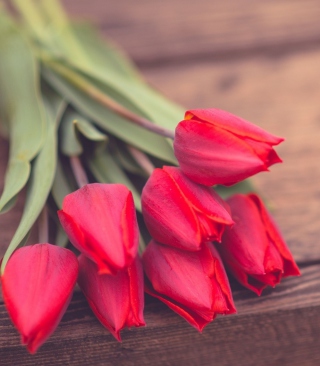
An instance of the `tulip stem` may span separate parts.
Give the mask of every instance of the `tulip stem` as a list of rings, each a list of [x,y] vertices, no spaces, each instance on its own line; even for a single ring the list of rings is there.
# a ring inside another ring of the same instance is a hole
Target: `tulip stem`
[[[42,210],[42,211],[39,216],[38,221],[38,233],[39,243],[48,243],[49,239],[49,235],[48,218],[48,214],[46,205],[45,205]]]
[[[139,250],[139,254],[141,257],[146,248],[146,245],[142,237],[141,238],[141,234],[140,233],[139,245],[138,252]]]
[[[136,161],[143,169],[149,176],[151,175],[155,168],[155,167],[150,160],[146,154],[132,146],[128,145],[128,149],[133,157]]]
[[[69,67],[56,62],[52,59],[49,59],[42,53],[42,61],[53,70],[59,74],[80,90],[102,105],[131,122],[159,135],[173,139],[174,139],[174,131],[165,128],[157,125],[145,118],[138,115],[126,108],[104,93],[95,86],[84,77]]]
[[[84,169],[82,165],[78,156],[71,156],[70,158],[70,162],[72,170],[74,174],[77,184],[79,187],[80,188],[87,184],[88,184],[88,179]]]

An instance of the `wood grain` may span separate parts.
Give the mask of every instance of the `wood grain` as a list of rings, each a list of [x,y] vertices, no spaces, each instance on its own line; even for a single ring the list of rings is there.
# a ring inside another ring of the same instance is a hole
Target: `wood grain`
[[[303,269],[301,278],[292,278],[284,280],[277,288],[268,290],[260,297],[233,284],[234,296],[238,314],[231,316],[220,317],[204,329],[203,334],[199,333],[181,318],[157,300],[148,297],[145,312],[146,328],[133,328],[122,332],[123,343],[119,343],[102,327],[94,317],[82,295],[77,293],[57,330],[36,355],[30,357],[19,343],[19,338],[1,304],[0,309],[0,343],[1,365],[31,366],[42,365],[146,365],[211,365],[215,363],[222,365],[232,365],[235,360],[239,359],[239,365],[288,365],[316,365],[320,360],[320,292],[320,265]]]
[[[105,34],[121,44],[126,51],[142,66],[160,66],[166,63],[176,62],[180,64],[206,59],[216,60],[221,59],[232,59],[242,57],[251,57],[256,54],[273,55],[301,51],[319,46],[320,42],[319,25],[320,9],[318,0],[291,1],[285,0],[270,1],[258,0],[244,0],[228,1],[206,0],[196,1],[176,0],[172,1],[166,0],[141,0],[137,3],[124,0],[90,0],[64,0],[70,13],[93,20],[102,30]]]

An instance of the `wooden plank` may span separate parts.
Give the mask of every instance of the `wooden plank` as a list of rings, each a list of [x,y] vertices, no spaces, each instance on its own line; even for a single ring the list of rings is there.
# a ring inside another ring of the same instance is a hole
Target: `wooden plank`
[[[69,12],[76,15],[94,20],[105,34],[121,44],[126,51],[141,65],[158,65],[175,60],[181,64],[192,61],[206,58],[212,60],[251,56],[255,54],[275,54],[318,47],[320,43],[319,23],[320,13],[319,1],[315,0],[296,1],[280,0],[275,1],[255,0],[222,1],[214,0],[187,1],[183,0],[166,1],[160,0],[141,0],[137,3],[128,1],[110,0],[106,2],[102,0],[63,0]]]
[[[316,365],[320,360],[320,292],[320,265],[303,269],[301,278],[286,279],[274,290],[269,290],[259,297],[234,285],[234,294],[238,315],[219,317],[200,334],[177,315],[157,300],[148,298],[145,312],[146,328],[135,328],[123,331],[123,342],[119,343],[102,327],[94,317],[81,294],[77,294],[57,330],[36,355],[30,357],[19,343],[19,338],[5,312],[3,305],[0,306],[0,344],[1,364],[18,366],[57,365],[181,365],[235,365]]]

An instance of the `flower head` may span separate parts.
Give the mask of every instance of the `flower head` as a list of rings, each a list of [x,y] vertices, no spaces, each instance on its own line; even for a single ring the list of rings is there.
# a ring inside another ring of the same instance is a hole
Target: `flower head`
[[[143,292],[143,272],[140,258],[137,256],[130,266],[124,269],[118,271],[117,275],[105,274],[99,274],[96,264],[82,254],[79,258],[80,267],[78,283],[81,289],[86,297],[91,308],[99,320],[112,334],[116,339],[120,341],[120,330],[126,327],[134,326],[139,327],[145,325],[143,314],[144,301]]]
[[[142,259],[144,268],[147,278],[145,290],[147,293],[159,299],[167,305],[174,311],[187,320],[193,326],[200,331],[215,318],[217,314],[230,314],[236,312],[233,302],[228,280],[218,253],[212,244],[205,244],[199,251],[195,252],[186,251],[156,243],[155,241],[151,241],[144,253]]]
[[[289,276],[298,276],[300,272],[287,246],[273,220],[259,197],[254,194],[246,195],[238,194],[229,198],[227,201],[230,206],[235,223],[233,227],[226,230],[223,236],[222,243],[216,246],[227,268],[241,284],[260,295],[262,291],[267,285],[274,286],[280,282],[281,278]]]
[[[273,145],[277,145],[284,140],[275,136],[252,124],[236,116],[224,111],[216,109],[200,109],[186,112],[185,119],[177,125],[174,140],[174,151],[183,173],[195,182],[209,186],[217,184],[231,185],[251,176],[259,172],[268,170],[268,167],[276,163],[281,162],[281,160],[273,149]]]
[[[70,240],[75,247],[97,264],[100,273],[115,273],[131,264],[137,253],[139,237],[139,233],[132,194],[123,184],[104,184],[95,183],[89,184],[66,196],[63,202],[62,210],[58,211],[60,221]]]
[[[38,349],[54,331],[61,319],[71,299],[73,289],[77,279],[78,271],[78,262],[76,257],[71,251],[48,243],[44,243],[23,247],[15,251],[9,260],[6,266],[1,279],[2,283],[2,288],[4,301],[12,321],[20,333],[22,345],[25,345],[30,353],[35,353]]]
[[[224,228],[233,223],[227,206],[212,188],[198,185],[183,174],[179,168],[166,166],[162,169],[155,169],[144,187],[142,194],[142,210],[145,222],[148,229],[153,238],[160,243],[169,245],[188,250],[199,250],[203,242],[215,240],[220,241]]]

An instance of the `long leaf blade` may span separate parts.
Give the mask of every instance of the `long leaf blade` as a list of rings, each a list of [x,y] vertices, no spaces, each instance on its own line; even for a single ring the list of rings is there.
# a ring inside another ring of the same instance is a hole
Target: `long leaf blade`
[[[3,109],[2,113],[7,119],[8,131],[10,142],[10,147],[9,162],[5,177],[5,183],[4,190],[0,199],[0,212],[14,196],[16,196],[26,183],[30,173],[30,162],[38,153],[43,143],[44,139],[45,120],[42,102],[39,87],[39,73],[38,66],[30,45],[17,28],[7,14],[0,12],[0,94],[1,104]]]
[[[32,170],[28,186],[26,200],[23,213],[18,227],[11,241],[3,258],[1,266],[1,273],[3,273],[6,264],[14,250],[23,243],[23,240],[38,217],[46,201],[52,185],[55,173],[57,153],[57,126],[59,122],[61,114],[61,110],[65,107],[63,100],[57,95],[51,94],[49,100],[46,100],[47,132],[45,142],[41,150],[32,163]]]

